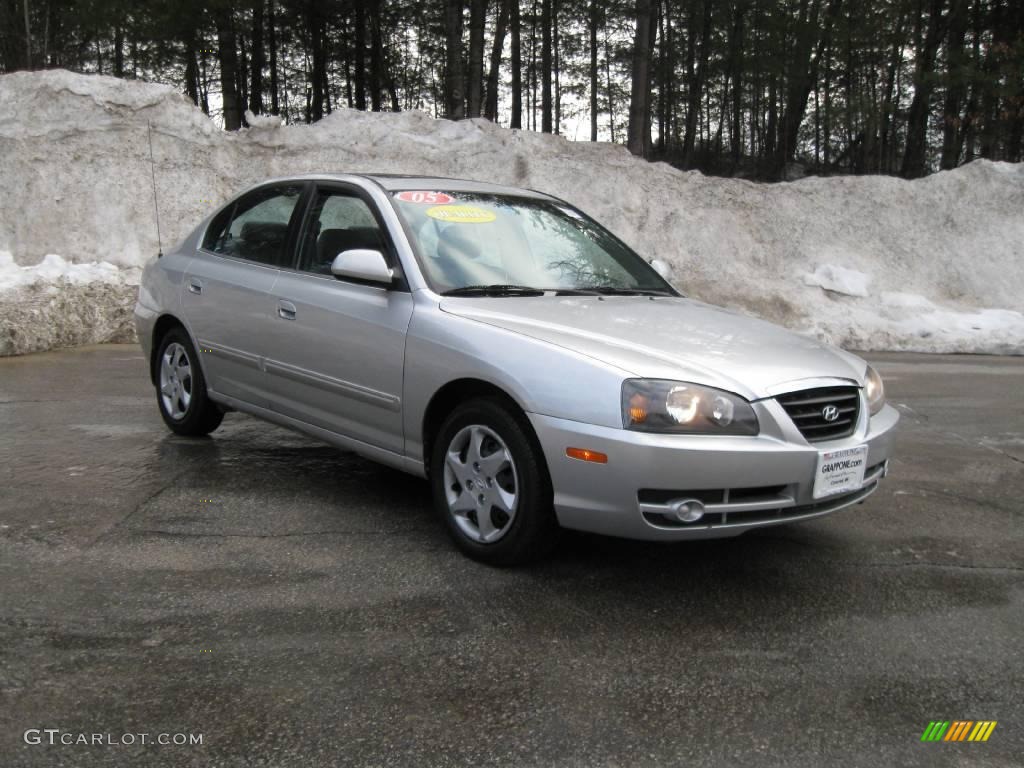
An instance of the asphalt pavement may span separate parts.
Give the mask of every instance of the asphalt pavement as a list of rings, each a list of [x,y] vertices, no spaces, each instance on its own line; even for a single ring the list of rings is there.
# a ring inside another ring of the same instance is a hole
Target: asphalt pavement
[[[138,347],[110,345],[0,360],[0,767],[12,766],[930,766],[1021,766],[1024,752],[1024,359],[966,356],[872,355],[903,418],[890,477],[867,503],[809,523],[772,528],[729,540],[657,546],[568,533],[547,562],[513,570],[488,569],[457,554],[431,513],[426,483],[236,413],[209,440],[176,438],[164,428]],[[933,721],[997,721],[987,742],[921,742],[922,732]]]

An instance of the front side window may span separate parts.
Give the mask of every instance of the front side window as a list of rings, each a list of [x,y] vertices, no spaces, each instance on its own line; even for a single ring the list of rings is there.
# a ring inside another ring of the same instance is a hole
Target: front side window
[[[381,229],[368,204],[362,199],[354,194],[341,191],[320,189],[317,193],[303,240],[299,266],[299,270],[325,275],[331,275],[331,266],[335,258],[344,251],[355,249],[369,249],[386,252]]]
[[[302,185],[286,185],[288,186],[261,188],[241,197],[235,204],[215,218],[208,229],[203,244],[204,248],[218,254],[240,258],[271,266],[287,266],[290,262],[287,246],[289,226],[291,219],[302,193]]]
[[[601,226],[569,206],[543,200],[510,196],[456,192],[397,192],[392,198],[417,248],[422,267],[431,285],[441,293],[470,286],[511,285],[548,290],[648,291],[674,293],[673,289],[641,258]]]

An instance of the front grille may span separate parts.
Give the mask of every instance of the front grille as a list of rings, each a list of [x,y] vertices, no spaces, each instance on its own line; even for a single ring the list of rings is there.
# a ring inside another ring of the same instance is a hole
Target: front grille
[[[706,529],[725,528],[776,523],[830,512],[849,505],[861,502],[877,489],[881,474],[881,464],[869,469],[865,485],[858,490],[800,505],[792,505],[792,500],[788,499],[790,506],[768,507],[752,509],[737,509],[726,511],[710,511],[693,524],[680,521],[672,514],[658,512],[648,509],[641,511],[645,521],[653,527],[664,529]]]
[[[846,437],[853,433],[856,426],[859,410],[860,397],[858,388],[851,386],[841,386],[811,389],[779,395],[775,398],[783,407],[803,436],[810,442],[818,442]],[[838,417],[832,421],[824,419],[823,410],[830,405],[837,409]]]
[[[672,490],[668,489],[639,489],[638,494],[638,499],[641,504],[657,505],[666,504],[674,500],[685,498],[698,500],[705,504],[740,503],[752,500],[778,497],[784,493],[788,486],[784,485],[725,489]]]

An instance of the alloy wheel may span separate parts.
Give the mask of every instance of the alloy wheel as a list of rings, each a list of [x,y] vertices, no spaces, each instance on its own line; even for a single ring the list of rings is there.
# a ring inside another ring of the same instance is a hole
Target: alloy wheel
[[[191,364],[184,346],[175,341],[167,346],[161,359],[160,374],[160,392],[163,405],[167,414],[174,420],[184,419],[187,413],[192,399],[193,383]]]
[[[495,431],[484,425],[475,424],[461,428],[452,439],[445,454],[444,485],[448,509],[460,530],[473,541],[490,544],[500,540],[509,530],[515,518],[519,497],[518,479],[513,458],[506,444]]]

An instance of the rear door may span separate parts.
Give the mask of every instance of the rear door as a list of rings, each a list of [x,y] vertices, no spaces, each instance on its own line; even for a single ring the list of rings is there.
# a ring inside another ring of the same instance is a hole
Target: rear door
[[[294,269],[283,269],[272,290],[269,310],[273,315],[272,329],[266,336],[266,368],[272,408],[288,416],[399,454],[404,450],[401,406],[405,337],[413,311],[412,297],[402,277],[393,244],[371,198],[357,187],[343,184],[318,184],[310,199],[309,210],[296,248],[298,258]],[[399,279],[389,288],[336,279],[330,272],[331,262],[341,251],[356,248],[380,249]]]
[[[216,392],[262,407],[269,407],[261,359],[265,352],[264,339],[273,317],[268,308],[268,298],[282,266],[291,263],[292,247],[302,208],[300,204],[308,183],[288,183],[262,187],[243,195],[214,218],[207,230],[202,245],[187,268],[182,296],[183,313],[198,344],[208,385]]]

